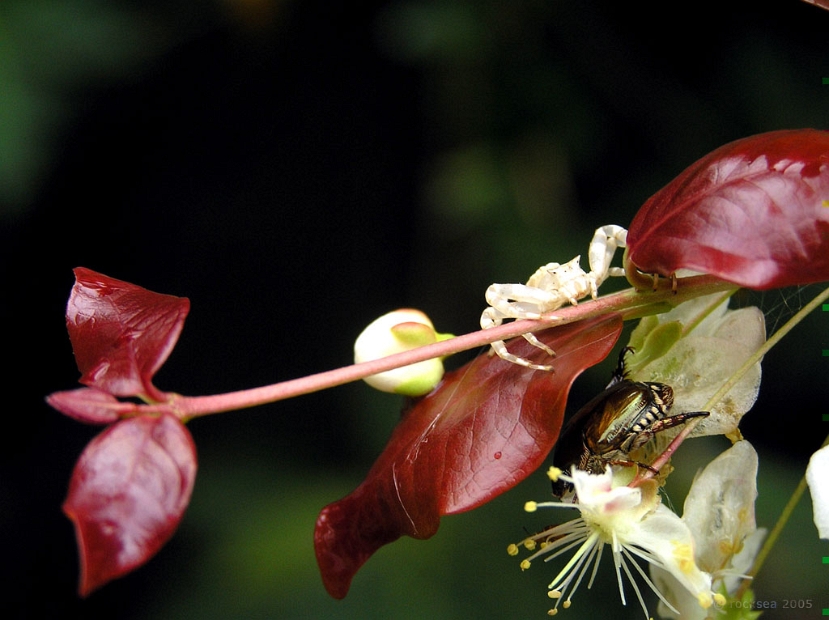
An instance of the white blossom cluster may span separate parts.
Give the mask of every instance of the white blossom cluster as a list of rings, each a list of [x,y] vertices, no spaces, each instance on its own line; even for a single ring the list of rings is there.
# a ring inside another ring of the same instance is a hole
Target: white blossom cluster
[[[573,485],[575,501],[528,503],[526,509],[550,508],[578,510],[579,518],[550,528],[507,548],[513,556],[523,547],[533,553],[521,562],[522,570],[538,559],[548,561],[571,552],[570,558],[548,586],[548,596],[556,602],[548,613],[554,615],[571,605],[574,594],[584,581],[591,587],[606,545],[610,548],[622,602],[626,603],[623,581],[630,582],[647,619],[651,616],[636,581],[643,581],[659,597],[658,613],[661,617],[697,620],[716,617],[747,576],[767,532],[756,527],[754,508],[757,490],[758,455],[749,442],[741,439],[739,421],[757,399],[761,372],[757,360],[724,396],[711,403],[711,398],[729,378],[745,365],[766,340],[763,315],[756,307],[729,311],[726,304],[707,297],[684,303],[668,313],[643,320],[631,336],[631,345],[637,352],[630,358],[628,379],[669,383],[675,392],[673,412],[710,411],[690,436],[725,434],[735,443],[698,473],[687,496],[681,518],[661,502],[655,478],[627,486],[631,476],[621,468],[608,466],[605,472],[596,476],[574,468],[570,473],[551,468],[550,479],[562,478]],[[813,455],[806,473],[814,505],[814,519],[821,539],[829,536],[829,446]],[[651,442],[661,450],[679,429]],[[637,558],[651,565],[647,574],[639,564]]]

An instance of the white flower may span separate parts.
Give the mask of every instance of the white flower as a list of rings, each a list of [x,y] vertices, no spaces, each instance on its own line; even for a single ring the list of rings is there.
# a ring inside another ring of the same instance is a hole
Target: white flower
[[[761,311],[754,307],[729,310],[727,301],[720,303],[722,295],[712,295],[690,300],[663,314],[642,319],[632,334],[630,342],[636,353],[627,359],[630,379],[663,382],[673,387],[675,398],[673,413],[705,410],[708,401],[714,394],[765,342],[765,321]],[[700,421],[692,433],[692,437],[736,433],[742,416],[753,406],[758,394],[761,376],[760,362],[753,366],[723,398],[710,409],[710,416]],[[668,439],[677,433],[669,431],[661,439]]]
[[[825,446],[813,454],[807,467],[806,478],[812,498],[814,519],[820,538],[829,540],[829,446]]]
[[[354,351],[355,364],[378,359],[413,349],[452,337],[452,334],[438,334],[427,315],[417,309],[400,309],[381,316],[364,329],[355,342]],[[430,392],[442,379],[444,372],[442,359],[436,358],[370,376],[364,379],[367,383],[378,390],[412,396],[419,396]]]
[[[764,529],[756,529],[754,504],[757,496],[756,480],[758,468],[758,455],[748,441],[739,441],[712,461],[696,476],[685,501],[682,519],[691,531],[695,542],[694,558],[698,566],[712,576],[715,589],[721,584],[730,595],[734,594],[743,576],[750,568],[766,533]],[[660,616],[693,620],[716,616],[698,606],[685,587],[677,582],[674,576],[658,568],[651,567],[651,577],[672,605],[661,603],[658,610]]]
[[[548,529],[521,542],[529,550],[539,549],[520,564],[526,570],[534,559],[544,556],[546,562],[577,547],[575,553],[549,586],[549,596],[557,601],[550,614],[554,615],[566,594],[562,607],[569,608],[574,593],[592,565],[588,588],[592,585],[605,544],[610,546],[622,603],[626,604],[622,574],[630,581],[647,619],[648,611],[632,573],[632,567],[666,605],[670,604],[647,576],[634,558],[640,558],[668,572],[691,594],[702,608],[710,607],[714,602],[710,576],[698,568],[694,560],[694,543],[687,525],[659,501],[656,481],[650,480],[638,487],[614,486],[612,469],[608,466],[604,474],[592,475],[574,468],[571,477],[563,477],[574,485],[579,503],[528,503],[526,509],[532,511],[539,507],[572,508],[580,511],[580,518]],[[508,552],[513,555],[518,553],[518,545],[510,545]],[[555,469],[551,477],[556,477],[560,472]]]

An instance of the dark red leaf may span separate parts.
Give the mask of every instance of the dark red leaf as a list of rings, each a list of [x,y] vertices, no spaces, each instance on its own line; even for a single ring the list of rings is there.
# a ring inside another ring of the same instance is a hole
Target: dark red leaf
[[[197,465],[195,446],[188,430],[172,415],[137,417],[121,421],[111,426],[93,440],[84,451],[74,469],[67,498],[63,506],[64,512],[74,523],[81,561],[80,594],[84,596],[113,579],[120,577],[148,561],[174,533],[189,502],[195,478]]]
[[[714,275],[749,288],[764,289],[829,280],[829,132],[806,129],[770,132],[736,141],[719,148],[692,165],[645,203],[631,223],[627,239],[631,261],[644,272],[668,275],[683,267]]]
[[[151,292],[135,285],[109,277],[85,268],[75,268],[76,281],[68,303],[66,314],[67,326],[78,366],[82,374],[79,382],[117,396],[147,396],[154,400],[161,400],[164,396],[151,384],[151,379],[170,354],[180,334],[189,309],[189,299]]]
[[[120,417],[120,411],[124,404],[110,394],[93,388],[81,388],[76,390],[53,393],[47,397],[47,402],[54,408],[68,416],[82,422],[93,424],[107,424],[117,421]]]
[[[570,387],[577,374],[605,358],[619,336],[622,320],[617,316],[604,317],[538,332],[537,336],[556,351],[555,372],[534,371],[484,354],[458,370],[447,374],[437,390],[419,400],[404,416],[364,482],[349,496],[324,508],[318,517],[315,533],[315,549],[324,584],[333,598],[345,597],[355,572],[380,547],[404,535],[424,540],[437,532],[440,516],[468,510],[486,502],[520,482],[539,467],[557,440]],[[518,338],[509,347],[515,354],[542,363],[550,362],[546,354]]]

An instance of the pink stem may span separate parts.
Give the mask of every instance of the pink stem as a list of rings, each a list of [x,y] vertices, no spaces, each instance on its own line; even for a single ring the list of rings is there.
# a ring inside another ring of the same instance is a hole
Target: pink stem
[[[641,468],[634,479],[629,486],[634,487],[638,486],[647,480],[653,478],[670,459],[679,447],[690,434],[700,420],[700,418],[688,422],[660,455],[651,464],[649,469],[645,469],[643,474]]]
[[[434,358],[443,357],[463,351],[485,346],[495,341],[504,340],[557,325],[564,324],[621,311],[625,320],[650,313],[641,309],[666,301],[673,305],[697,296],[734,288],[734,285],[709,276],[699,276],[681,280],[683,285],[678,293],[667,290],[640,292],[630,289],[573,306],[567,306],[547,314],[538,320],[518,320],[485,330],[481,330],[383,358],[261,387],[216,395],[189,397],[171,393],[165,402],[137,406],[138,412],[168,412],[185,419],[260,405],[309,393],[355,381],[378,373]]]

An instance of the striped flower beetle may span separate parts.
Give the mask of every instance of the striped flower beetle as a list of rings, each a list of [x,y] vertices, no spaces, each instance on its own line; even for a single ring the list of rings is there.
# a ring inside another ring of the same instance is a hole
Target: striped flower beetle
[[[637,466],[651,469],[648,465],[627,459],[630,453],[644,446],[658,433],[683,424],[694,418],[708,416],[710,412],[691,412],[669,415],[674,399],[673,389],[669,385],[655,382],[636,382],[627,378],[624,361],[627,353],[634,350],[626,346],[620,353],[618,366],[605,390],[582,407],[565,425],[557,441],[554,461],[557,467],[568,473],[572,466],[592,474],[603,473],[607,465]],[[572,490],[572,484],[559,479],[553,483],[553,494],[560,498]]]

